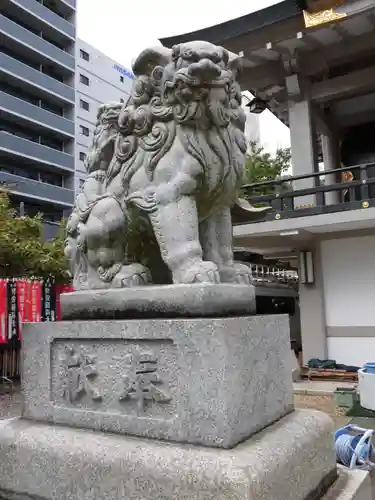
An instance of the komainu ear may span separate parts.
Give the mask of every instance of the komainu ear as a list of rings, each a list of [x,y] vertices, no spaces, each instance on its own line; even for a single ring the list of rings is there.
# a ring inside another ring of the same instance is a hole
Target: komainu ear
[[[241,72],[243,65],[242,57],[232,53],[230,53],[229,56],[229,62],[228,64],[229,66],[232,70],[233,71],[237,73]]]
[[[142,51],[132,64],[133,71],[136,76],[145,75],[150,75],[155,67],[156,66],[166,66],[171,60],[172,54],[172,50],[161,45],[154,47],[148,48]]]
[[[229,54],[228,50],[224,49],[226,48],[220,47],[222,54],[222,58],[225,64],[227,65],[229,60]]]

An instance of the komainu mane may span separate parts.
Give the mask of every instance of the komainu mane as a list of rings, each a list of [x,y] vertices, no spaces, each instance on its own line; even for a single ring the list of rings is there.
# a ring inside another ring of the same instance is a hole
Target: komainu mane
[[[249,267],[233,263],[230,207],[235,201],[242,179],[246,145],[244,134],[245,116],[241,106],[241,94],[237,79],[240,66],[238,58],[232,58],[225,49],[206,42],[192,42],[178,45],[171,50],[161,46],[143,51],[132,66],[135,76],[130,101],[126,104],[113,104],[100,106],[92,150],[86,161],[88,176],[81,193],[77,197],[73,211],[67,225],[66,255],[70,258],[75,290],[139,286],[151,283],[163,263],[168,272],[162,282],[185,283],[251,283]]]

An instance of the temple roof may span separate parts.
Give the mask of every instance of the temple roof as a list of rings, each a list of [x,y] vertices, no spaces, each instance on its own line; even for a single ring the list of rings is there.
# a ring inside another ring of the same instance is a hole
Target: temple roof
[[[375,0],[326,0],[328,5],[338,5],[331,9],[314,13],[304,12],[305,3],[301,0],[284,0],[269,7],[226,22],[192,32],[160,39],[161,43],[168,47],[188,41],[203,40],[222,46],[242,58],[243,68],[239,82],[243,91],[247,90],[267,104],[268,108],[285,124],[289,126],[289,108],[291,103],[297,102],[308,94],[313,106],[319,134],[329,134],[331,130],[344,131],[349,127],[375,120],[375,94],[374,87],[375,75],[374,52]]]
[[[160,42],[167,47],[171,47],[176,44],[189,41],[202,40],[222,44],[227,40],[239,37],[249,33],[298,16],[302,16],[302,11],[296,0],[285,0],[267,8],[253,12],[244,16],[192,32],[160,39]]]

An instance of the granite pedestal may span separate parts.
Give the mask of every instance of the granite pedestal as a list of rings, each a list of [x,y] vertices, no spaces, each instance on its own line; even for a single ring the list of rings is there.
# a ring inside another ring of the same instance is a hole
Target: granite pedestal
[[[236,307],[233,317],[218,317],[218,302],[211,308],[212,318],[202,314],[185,320],[174,313],[173,296],[169,296],[168,317],[150,318],[152,308],[148,306],[147,319],[94,319],[92,311],[82,320],[25,325],[23,335],[22,380],[25,401],[22,418],[0,422],[0,497],[9,500],[120,500],[319,500],[336,485],[337,472],[332,443],[333,424],[325,414],[312,411],[293,411],[292,380],[289,363],[290,343],[287,316],[249,316],[245,308]],[[100,317],[108,317],[108,293],[95,297]],[[129,306],[117,292],[116,318],[129,313]],[[218,291],[200,290],[201,301],[212,301],[212,294],[222,293]],[[88,307],[83,298],[74,309],[74,316]],[[236,293],[252,294],[246,286],[233,289]],[[146,303],[134,301],[131,307],[138,309]],[[67,305],[64,314],[68,318],[73,308]],[[71,304],[73,295],[69,295],[62,305]],[[176,302],[181,300],[181,289],[176,295]],[[194,300],[194,294],[188,293],[189,300]]]
[[[297,500],[317,500],[337,476],[331,442],[332,425],[327,416],[316,412],[296,411],[245,442],[230,450],[195,446],[102,433],[17,419],[0,422],[0,491],[29,494],[21,499],[96,500]]]
[[[23,342],[23,387],[25,402],[23,416],[30,419],[159,439],[229,448],[292,411],[292,383],[288,360],[289,333],[287,319],[282,316],[249,316],[232,318],[90,321],[64,321],[54,324],[31,324],[27,326]]]

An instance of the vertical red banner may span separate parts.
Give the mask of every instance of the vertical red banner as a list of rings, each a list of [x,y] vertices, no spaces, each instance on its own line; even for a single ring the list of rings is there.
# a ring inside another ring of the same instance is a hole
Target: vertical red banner
[[[73,286],[70,284],[66,284],[60,285],[62,284],[58,285],[55,285],[56,303],[56,319],[57,321],[61,320],[61,306],[60,297],[62,293],[69,293],[74,291]]]
[[[16,282],[13,278],[7,281],[8,289],[8,340],[18,339],[19,329],[19,324],[17,306],[17,293]]]
[[[30,300],[28,306],[28,320],[31,322],[41,322],[42,296],[42,281],[32,281],[30,287]]]
[[[56,309],[56,321],[62,320],[61,319],[61,313],[60,296],[62,292],[62,289],[63,285],[57,284],[55,286],[55,291]]]
[[[22,338],[22,323],[29,321],[29,312],[28,303],[30,299],[30,281],[26,280],[20,280],[16,282],[17,298],[18,313],[19,325],[19,334],[18,336],[20,341]]]
[[[8,323],[8,291],[7,280],[0,280],[0,344],[7,343],[8,331],[8,327],[7,329]]]

